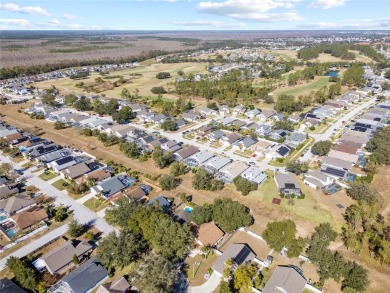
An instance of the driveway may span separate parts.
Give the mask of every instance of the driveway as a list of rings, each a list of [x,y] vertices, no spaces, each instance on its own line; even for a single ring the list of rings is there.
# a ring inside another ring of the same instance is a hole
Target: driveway
[[[219,285],[222,279],[222,277],[219,273],[213,272],[209,279],[203,284],[201,286],[191,287],[190,287],[188,292],[191,293],[212,293]]]

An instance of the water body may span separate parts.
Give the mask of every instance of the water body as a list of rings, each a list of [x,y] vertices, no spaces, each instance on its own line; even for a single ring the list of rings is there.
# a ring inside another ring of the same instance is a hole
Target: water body
[[[328,71],[326,75],[326,76],[333,77],[337,77],[338,76],[338,72],[336,71]]]

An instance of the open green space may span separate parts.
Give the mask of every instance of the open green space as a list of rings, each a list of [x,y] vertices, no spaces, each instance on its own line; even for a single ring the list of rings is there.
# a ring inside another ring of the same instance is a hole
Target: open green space
[[[109,206],[109,204],[107,201],[103,201],[98,199],[94,197],[93,197],[89,199],[84,203],[84,207],[85,206],[91,210],[96,212],[101,210]]]
[[[58,176],[58,174],[56,174],[50,171],[45,171],[45,172],[39,175],[39,179],[40,178],[43,180],[48,181]]]
[[[51,185],[56,188],[57,188],[57,189],[62,191],[62,190],[66,189],[69,184],[69,182],[63,179],[60,179],[56,181]]]

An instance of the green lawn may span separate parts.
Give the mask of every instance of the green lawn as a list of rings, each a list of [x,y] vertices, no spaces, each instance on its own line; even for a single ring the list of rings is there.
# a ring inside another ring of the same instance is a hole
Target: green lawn
[[[58,174],[56,174],[50,171],[47,171],[39,175],[39,178],[44,179],[42,180],[48,181],[58,176]]]
[[[65,184],[69,184],[68,181],[67,181],[63,179],[60,179],[56,181],[51,185],[61,191],[67,188],[68,187],[63,185]]]
[[[311,91],[315,91],[324,87],[328,85],[329,83],[329,77],[323,76],[321,76],[317,81],[311,82],[307,84],[295,86],[292,88],[284,90],[282,89],[275,91],[275,95],[279,96],[283,94],[290,95],[298,95],[310,93]]]
[[[333,227],[337,226],[329,211],[326,210],[319,206],[316,198],[310,194],[310,189],[306,187],[304,183],[296,176],[296,179],[305,195],[305,199],[293,199],[294,205],[289,205],[289,199],[282,198],[280,206],[281,207],[305,219],[319,223],[329,222]],[[260,200],[264,202],[271,203],[273,198],[279,198],[279,192],[273,177],[273,172],[265,172],[269,178],[264,181],[256,191],[251,192],[248,196]]]
[[[109,206],[109,203],[106,201],[102,201],[94,197],[89,199],[84,203],[85,206],[91,210],[96,212],[101,210]]]

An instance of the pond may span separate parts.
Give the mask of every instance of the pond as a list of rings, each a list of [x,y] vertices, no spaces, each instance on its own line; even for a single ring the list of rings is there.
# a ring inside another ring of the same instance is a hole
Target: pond
[[[326,75],[326,76],[333,77],[338,77],[338,71],[335,71],[331,70],[333,71],[328,71]]]

